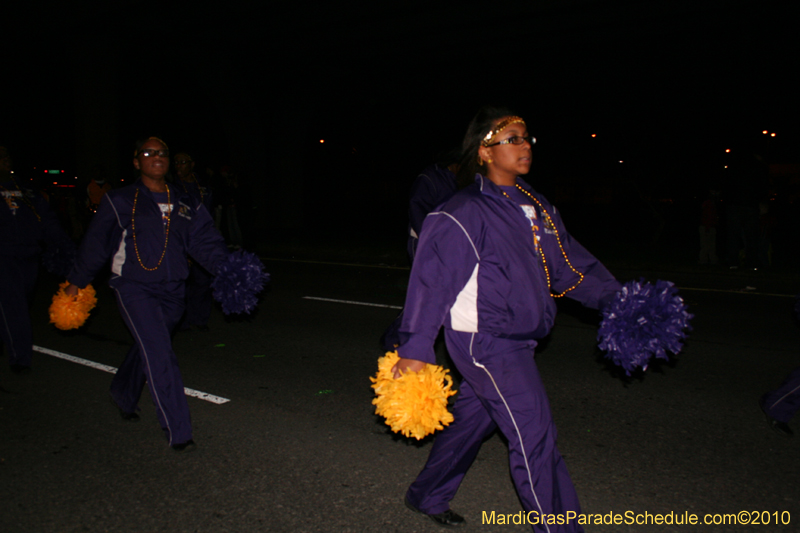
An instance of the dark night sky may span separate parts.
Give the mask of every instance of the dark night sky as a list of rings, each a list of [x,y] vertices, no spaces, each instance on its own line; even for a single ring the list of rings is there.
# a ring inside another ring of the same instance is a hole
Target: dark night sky
[[[345,8],[335,3],[228,3],[206,10],[123,2],[93,6],[51,3],[18,19],[3,46],[5,116],[0,127],[0,139],[13,147],[18,169],[24,164],[59,165],[81,172],[97,160],[123,175],[134,137],[155,133],[168,141],[173,149],[189,149],[213,166],[232,162],[249,175],[267,173],[284,177],[277,193],[296,192],[299,179],[312,189],[326,182],[309,175],[354,176],[353,189],[391,184],[389,194],[404,195],[404,186],[441,151],[457,144],[471,116],[484,102],[506,103],[519,110],[540,142],[537,148],[541,174],[584,177],[620,158],[637,167],[636,174],[652,180],[690,180],[716,162],[716,152],[733,143],[767,149],[759,130],[766,128],[780,133],[768,150],[771,159],[797,163],[798,69],[797,9],[789,2],[749,1],[635,1],[549,0],[536,2],[460,3],[457,9],[434,3],[374,3],[362,8]]]

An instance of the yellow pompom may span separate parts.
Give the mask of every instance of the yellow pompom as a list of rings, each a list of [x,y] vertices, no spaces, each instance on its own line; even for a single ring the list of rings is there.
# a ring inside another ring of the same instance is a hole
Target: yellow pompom
[[[379,358],[377,377],[370,377],[376,396],[372,402],[376,407],[375,413],[386,418],[386,423],[395,432],[420,440],[436,430],[441,430],[453,421],[453,415],[447,410],[448,398],[458,392],[451,389],[453,382],[448,370],[436,365],[427,365],[422,371],[405,373],[395,380],[391,371],[399,359],[398,352],[387,352],[384,357]]]
[[[59,291],[53,296],[51,305],[49,309],[50,322],[54,324],[59,329],[66,330],[79,328],[84,324],[89,315],[89,311],[94,308],[97,302],[96,293],[92,286],[90,285],[83,289],[79,289],[77,296],[69,296],[64,292],[69,282],[64,282],[59,285]]]

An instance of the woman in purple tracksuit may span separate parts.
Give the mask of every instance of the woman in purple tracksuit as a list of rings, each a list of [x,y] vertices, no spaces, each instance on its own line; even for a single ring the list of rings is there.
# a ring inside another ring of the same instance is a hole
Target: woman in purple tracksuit
[[[522,119],[503,109],[483,108],[471,122],[464,141],[462,169],[478,169],[474,182],[426,217],[410,279],[401,331],[409,340],[397,349],[401,358],[394,370],[418,370],[435,362],[433,346],[439,327],[444,325],[447,348],[463,379],[453,411],[454,420],[436,439],[426,465],[406,494],[406,505],[442,525],[457,526],[466,522],[448,507],[485,438],[499,427],[508,441],[512,477],[529,518],[580,511],[577,495],[556,445],[556,432],[548,400],[534,360],[534,347],[552,328],[556,312],[555,297],[568,296],[596,309],[614,296],[620,285],[605,267],[568,234],[556,209],[517,176],[529,173],[533,140]],[[536,531],[583,531],[573,520],[567,524],[534,525]]]
[[[184,312],[185,281],[189,273],[188,254],[211,273],[228,253],[223,238],[215,228],[210,214],[198,199],[167,183],[165,178],[169,167],[169,154],[166,143],[152,136],[137,147],[133,162],[141,177],[134,185],[110,191],[103,199],[82,241],[75,266],[69,276],[68,294],[77,294],[78,287],[85,287],[105,263],[111,262],[112,277],[109,283],[116,293],[120,312],[135,342],[112,381],[111,396],[125,420],[139,420],[136,413],[143,386],[147,383],[156,408],[158,418],[172,448],[181,451],[194,448],[190,415],[176,356],[172,349],[171,334]]]
[[[792,437],[794,433],[788,424],[800,408],[800,367],[797,367],[787,376],[779,388],[764,394],[759,403],[767,418],[768,423],[779,433],[788,437]]]

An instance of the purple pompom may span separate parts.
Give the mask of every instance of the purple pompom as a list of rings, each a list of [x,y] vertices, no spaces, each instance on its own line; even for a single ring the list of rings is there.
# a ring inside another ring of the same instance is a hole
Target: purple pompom
[[[70,243],[63,245],[51,245],[47,246],[41,256],[41,262],[47,271],[61,278],[66,278],[72,269],[76,260],[76,253],[75,246]]]
[[[262,291],[265,283],[269,281],[269,274],[264,272],[262,263],[256,255],[242,250],[236,250],[219,263],[215,279],[212,281],[213,297],[221,303],[223,312],[227,314],[250,313],[257,303],[257,294]]]
[[[668,360],[667,351],[676,354],[681,350],[686,335],[683,330],[692,330],[688,322],[694,316],[687,312],[683,299],[677,295],[677,289],[672,282],[658,280],[655,285],[640,280],[627,282],[616,295],[614,299],[602,312],[603,317],[598,334],[599,347],[607,352],[605,356],[624,369],[628,375],[638,367],[646,369],[651,356]]]

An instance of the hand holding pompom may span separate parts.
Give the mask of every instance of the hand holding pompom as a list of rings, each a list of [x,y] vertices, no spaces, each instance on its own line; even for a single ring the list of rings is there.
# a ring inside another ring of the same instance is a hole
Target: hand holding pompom
[[[641,280],[627,282],[617,294],[612,302],[602,311],[603,317],[598,334],[599,347],[607,352],[605,356],[624,369],[628,375],[638,367],[646,368],[651,357],[669,359],[666,352],[679,353],[686,335],[684,330],[692,330],[688,322],[694,316],[688,313],[682,298],[677,295],[677,289],[672,282],[660,280],[654,285]]]
[[[421,371],[403,373],[397,380],[393,376],[392,369],[399,360],[398,352],[394,351],[388,353],[378,361],[379,368],[375,378],[370,377],[376,396],[372,402],[376,407],[375,413],[386,418],[386,424],[390,426],[392,431],[401,433],[407,437],[413,437],[419,440],[434,432],[442,429],[453,421],[453,415],[447,411],[448,398],[458,392],[451,389],[453,382],[448,370],[436,365],[428,365]]]
[[[214,299],[221,303],[224,314],[250,313],[257,303],[257,294],[262,291],[265,283],[269,281],[269,274],[265,273],[263,265],[256,255],[242,250],[237,250],[229,255],[219,264],[215,278],[211,284]]]
[[[59,285],[59,291],[53,296],[51,305],[49,309],[50,322],[54,324],[58,329],[65,330],[75,329],[81,327],[89,316],[89,312],[94,308],[97,302],[95,291],[91,285],[87,285],[84,289],[78,289],[77,296],[70,296],[65,293],[65,289],[70,283],[65,281]]]

